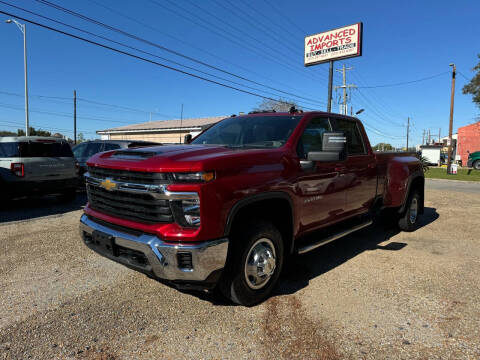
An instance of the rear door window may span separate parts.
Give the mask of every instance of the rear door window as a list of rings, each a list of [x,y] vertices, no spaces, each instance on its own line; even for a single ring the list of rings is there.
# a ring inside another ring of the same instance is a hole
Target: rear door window
[[[121,148],[120,145],[113,143],[105,143],[105,145],[103,151],[107,151],[119,149]]]
[[[365,146],[364,145],[362,136],[355,121],[344,119],[336,119],[336,130],[344,132],[347,139],[347,149],[348,155],[362,155],[366,154]]]
[[[87,149],[88,143],[83,143],[74,147],[73,150],[74,156],[78,159],[83,158],[84,156],[84,154]]]
[[[19,143],[17,142],[3,142],[1,143],[0,144],[0,158],[4,158],[19,157]]]
[[[87,148],[83,156],[85,158],[89,158],[99,152],[103,151],[103,145],[105,145],[101,142],[91,142],[93,143],[89,143]]]
[[[25,142],[19,143],[19,149],[20,157],[28,157],[32,158],[39,157],[73,157],[73,154],[69,144],[65,142],[44,142],[32,141],[30,142]]]

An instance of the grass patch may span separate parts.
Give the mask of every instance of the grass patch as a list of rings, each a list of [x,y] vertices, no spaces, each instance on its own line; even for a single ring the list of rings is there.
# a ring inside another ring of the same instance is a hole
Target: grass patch
[[[436,168],[430,167],[428,171],[424,173],[426,178],[441,179],[455,180],[470,181],[480,181],[480,171],[476,170],[471,170],[469,175],[468,173],[469,169],[461,169],[459,168],[456,175],[451,174],[447,174],[446,168]]]

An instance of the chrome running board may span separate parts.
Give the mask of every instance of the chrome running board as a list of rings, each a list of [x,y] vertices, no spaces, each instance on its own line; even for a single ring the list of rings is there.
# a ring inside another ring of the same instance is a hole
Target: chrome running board
[[[299,254],[303,254],[313,250],[328,243],[348,235],[372,224],[374,222],[370,220],[366,222],[355,226],[349,229],[336,234],[330,236],[312,244],[309,244],[305,246],[298,249],[297,253]]]

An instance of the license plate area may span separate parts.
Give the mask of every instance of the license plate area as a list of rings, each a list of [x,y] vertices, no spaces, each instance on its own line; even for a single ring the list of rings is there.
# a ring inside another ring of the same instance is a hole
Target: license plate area
[[[112,256],[118,256],[117,252],[117,248],[114,241],[114,237],[102,232],[98,231],[99,230],[94,230],[92,233],[91,244],[102,252]]]

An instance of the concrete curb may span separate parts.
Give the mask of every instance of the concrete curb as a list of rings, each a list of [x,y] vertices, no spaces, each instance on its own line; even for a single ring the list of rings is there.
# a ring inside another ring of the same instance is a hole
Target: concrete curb
[[[426,180],[439,181],[450,182],[465,183],[472,184],[476,184],[480,186],[480,181],[470,180],[457,180],[451,179],[453,180],[447,179],[429,178],[425,178]]]

